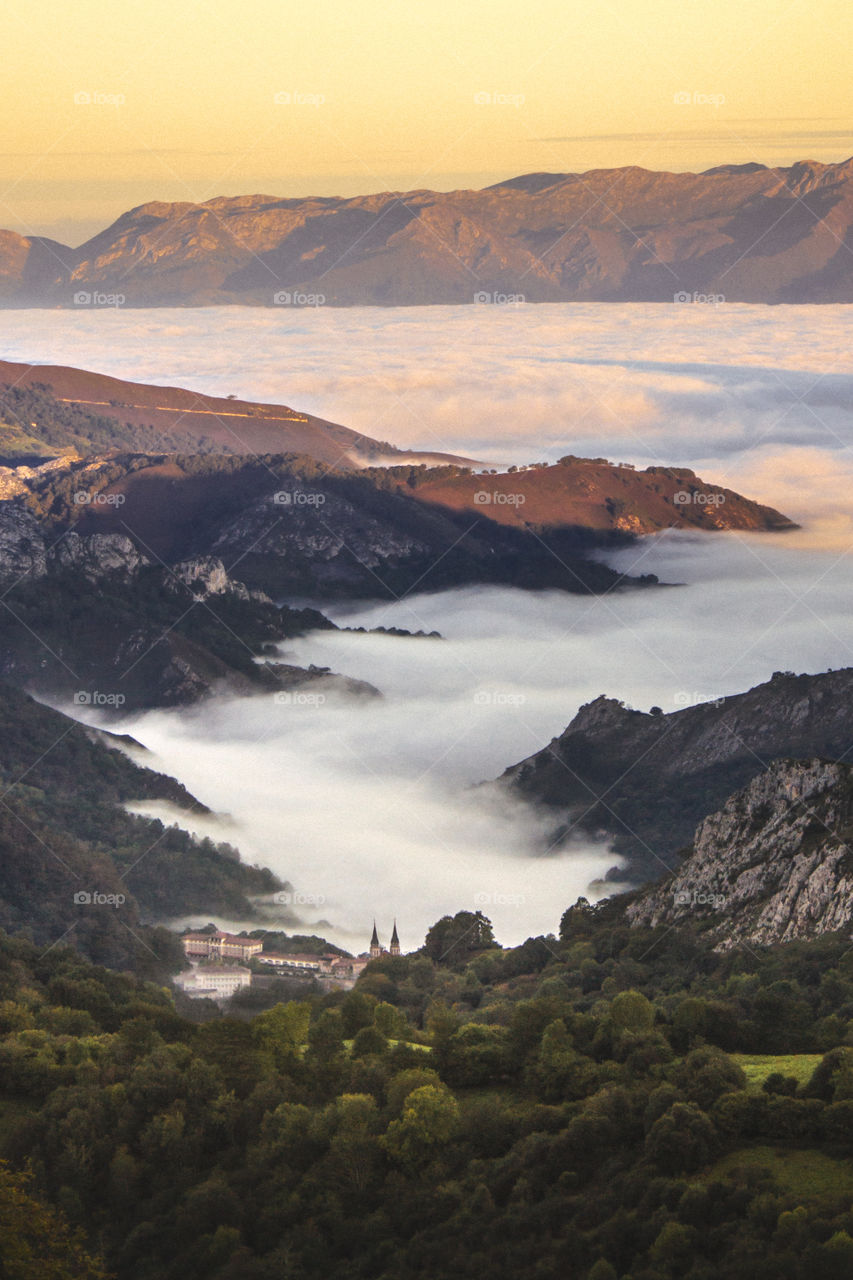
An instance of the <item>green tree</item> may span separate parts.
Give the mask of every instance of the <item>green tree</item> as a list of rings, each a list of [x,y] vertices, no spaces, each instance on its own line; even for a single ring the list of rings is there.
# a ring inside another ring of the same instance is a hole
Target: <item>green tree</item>
[[[654,1123],[646,1138],[645,1153],[667,1173],[676,1174],[695,1171],[708,1163],[716,1149],[717,1142],[714,1128],[709,1118],[694,1103],[676,1103]]]
[[[611,1003],[610,1012],[614,1024],[621,1029],[641,1034],[651,1031],[654,1025],[655,1017],[654,1005],[640,992],[635,990],[626,990],[616,995]]]
[[[401,1115],[404,1103],[408,1097],[415,1089],[428,1085],[440,1085],[439,1075],[431,1069],[420,1067],[414,1067],[398,1073],[389,1081],[386,1094],[388,1111],[394,1119]]]
[[[390,1124],[384,1138],[384,1145],[389,1154],[405,1167],[413,1168],[425,1162],[450,1141],[456,1129],[459,1118],[458,1104],[449,1089],[442,1085],[426,1085],[416,1089],[406,1098],[401,1117]]]
[[[456,965],[467,961],[471,954],[496,945],[491,923],[481,911],[461,911],[452,916],[444,916],[430,928],[426,936],[424,948],[428,956],[437,963]]]
[[[100,1261],[86,1252],[81,1233],[72,1231],[59,1213],[40,1201],[33,1193],[33,1180],[29,1174],[13,1172],[5,1162],[0,1162],[0,1274],[4,1280],[106,1280],[106,1274]]]
[[[820,1260],[820,1274],[823,1280],[847,1280],[853,1273],[853,1238],[844,1230],[838,1230],[819,1248]]]
[[[374,1013],[374,1021],[375,1025],[382,1035],[388,1038],[399,1039],[405,1038],[408,1030],[408,1025],[405,1015],[391,1003],[381,1001],[376,1007]]]
[[[674,1071],[674,1081],[690,1101],[695,1103],[704,1110],[709,1110],[715,1101],[724,1093],[742,1090],[746,1087],[746,1078],[740,1067],[728,1055],[712,1046],[706,1046],[693,1050]]]
[[[308,1002],[289,1002],[285,1004],[278,1004],[258,1016],[253,1023],[253,1036],[259,1047],[271,1054],[276,1066],[282,1068],[290,1064],[299,1053],[302,1046],[307,1042],[310,1023],[311,1007]]]
[[[376,1001],[359,990],[354,990],[347,993],[340,1007],[340,1014],[342,1021],[344,1038],[348,1040],[354,1038],[359,1030],[372,1024]]]
[[[372,1055],[381,1055],[386,1053],[389,1047],[387,1039],[377,1027],[372,1025],[360,1028],[353,1041],[352,1048],[352,1057],[360,1058]]]
[[[695,1230],[681,1223],[670,1221],[664,1225],[652,1245],[649,1254],[652,1262],[664,1264],[670,1271],[677,1268],[680,1273],[689,1262],[694,1248]]]
[[[343,1049],[343,1043],[345,1038],[343,1020],[339,1011],[335,1009],[323,1009],[316,1020],[311,1023],[308,1034],[308,1041],[311,1051],[322,1060],[327,1060],[340,1054]]]

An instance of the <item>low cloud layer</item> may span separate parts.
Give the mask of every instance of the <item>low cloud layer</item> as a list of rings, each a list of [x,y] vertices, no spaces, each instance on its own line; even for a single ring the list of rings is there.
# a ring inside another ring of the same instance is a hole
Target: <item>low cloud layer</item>
[[[743,485],[800,519],[818,512],[833,519],[836,487],[848,476],[847,444],[853,437],[853,362],[848,351],[849,307],[769,307],[698,302],[690,305],[589,304],[399,308],[222,308],[137,311],[114,309],[6,312],[0,352],[5,358],[74,364],[133,379],[186,385],[206,392],[285,402],[402,446],[449,451],[507,463],[558,457],[567,452],[608,456],[625,461],[687,465],[732,486]],[[806,495],[792,482],[785,458],[798,449],[797,474],[806,466]]]
[[[337,701],[283,705],[264,697],[133,718],[124,727],[156,751],[156,766],[175,774],[228,821],[205,825],[212,835],[238,843],[247,858],[271,866],[294,885],[298,918],[348,946],[360,948],[372,920],[397,917],[406,946],[419,945],[429,924],[445,912],[481,907],[505,944],[557,928],[561,911],[617,861],[605,843],[582,841],[568,851],[546,856],[554,818],[476,787],[560,734],[581,704],[605,692],[644,710],[657,703],[666,711],[746,689],[781,669],[812,671],[853,664],[853,624],[847,604],[853,584],[851,561],[834,550],[798,547],[785,536],[665,534],[613,558],[626,570],[657,572],[664,581],[689,585],[590,598],[499,589],[467,589],[417,597],[404,603],[332,610],[341,624],[440,629],[444,641],[319,632],[284,647],[289,660],[326,665],[377,684],[386,697],[379,703]]]
[[[442,631],[444,642],[319,632],[286,647],[289,660],[324,665],[373,682],[386,695],[381,703],[278,704],[264,697],[134,718],[125,727],[157,752],[157,762],[221,814],[210,830],[293,882],[302,921],[359,950],[375,915],[387,932],[396,915],[405,947],[420,945],[427,926],[444,912],[481,906],[506,944],[558,927],[560,912],[615,862],[606,845],[590,842],[545,858],[553,820],[475,787],[561,733],[580,705],[601,693],[666,710],[746,689],[781,669],[814,671],[853,664],[851,470],[853,371],[847,343],[848,307],[564,306],[282,311],[18,312],[5,314],[4,357],[83,365],[127,377],[293,404],[401,445],[466,452],[504,462],[544,459],[568,452],[694,467],[703,476],[773,504],[804,525],[789,535],[661,535],[609,558],[622,569],[686,586],[589,598],[491,589],[454,591],[394,604],[330,609],[339,622]]]

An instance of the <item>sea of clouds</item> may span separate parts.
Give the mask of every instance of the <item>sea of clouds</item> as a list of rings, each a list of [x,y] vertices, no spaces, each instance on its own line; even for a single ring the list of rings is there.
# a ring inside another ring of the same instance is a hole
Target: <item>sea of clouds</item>
[[[850,562],[834,552],[790,550],[782,537],[668,534],[612,558],[627,569],[656,571],[663,580],[689,585],[592,597],[486,588],[417,596],[400,603],[329,609],[340,624],[441,630],[443,641],[318,631],[283,648],[288,661],[324,665],[371,682],[385,695],[379,703],[308,699],[281,705],[272,697],[226,700],[189,711],[149,713],[121,725],[156,752],[152,764],[176,775],[202,800],[232,820],[202,824],[207,834],[237,843],[247,858],[273,867],[295,886],[297,917],[346,945],[360,947],[373,916],[397,917],[405,945],[419,944],[428,925],[448,910],[484,909],[505,944],[557,928],[562,910],[580,894],[602,896],[604,886],[589,886],[618,861],[605,843],[586,840],[548,854],[555,819],[476,786],[545,745],[565,728],[580,705],[604,692],[642,710],[658,704],[667,712],[751,687],[778,670],[814,671],[853,663]]]
[[[538,304],[408,308],[244,307],[136,310],[110,307],[3,312],[0,353],[5,359],[66,363],[136,380],[189,386],[205,392],[286,403],[401,446],[453,452],[500,463],[553,459],[567,453],[603,455],[628,462],[682,464],[786,509],[794,518],[846,526],[842,491],[850,486],[853,408],[852,307],[697,304]]]
[[[6,358],[77,364],[122,376],[292,404],[401,445],[466,453],[503,464],[575,453],[694,467],[704,477],[775,505],[804,526],[786,535],[663,534],[608,558],[622,569],[684,586],[592,598],[492,589],[445,592],[394,603],[329,608],[342,624],[439,629],[443,642],[320,632],[285,647],[288,660],[323,665],[372,682],[385,695],[380,702],[277,702],[270,698],[224,700],[194,710],[136,716],[122,726],[154,750],[154,764],[176,775],[220,815],[200,828],[239,845],[247,859],[272,866],[294,885],[293,917],[358,950],[376,914],[386,936],[396,915],[405,948],[420,944],[427,926],[444,912],[481,906],[506,944],[557,927],[561,910],[615,863],[607,844],[590,841],[547,854],[554,819],[477,787],[561,732],[582,703],[602,693],[667,710],[750,687],[780,669],[814,671],[853,664],[851,446],[853,442],[853,363],[849,342],[851,307],[553,306],[267,311],[232,308],[184,311],[6,312],[0,352]]]

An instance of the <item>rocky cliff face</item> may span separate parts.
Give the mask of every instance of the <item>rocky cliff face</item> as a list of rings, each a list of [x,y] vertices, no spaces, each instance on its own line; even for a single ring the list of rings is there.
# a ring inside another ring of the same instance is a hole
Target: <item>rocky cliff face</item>
[[[659,528],[665,512],[690,525],[704,504],[675,502],[674,485],[701,497],[715,491],[690,472],[655,468],[647,472],[579,459],[523,474],[475,477],[458,466],[374,468],[343,472],[326,469],[310,458],[274,454],[256,459],[191,455],[111,454],[63,458],[42,465],[0,469],[0,585],[9,595],[0,618],[0,674],[28,688],[57,695],[107,689],[124,697],[121,706],[172,705],[193,700],[225,685],[245,693],[256,687],[281,688],[294,674],[251,660],[285,638],[329,623],[321,614],[276,607],[275,598],[399,598],[407,592],[485,583],[592,593],[623,587],[652,587],[656,578],[626,578],[588,554],[594,549],[625,544],[631,536],[612,522],[595,525],[586,509],[572,504],[577,472],[592,471],[598,511],[629,509],[641,527]],[[491,519],[472,486],[524,486],[534,520]],[[725,490],[727,527],[778,529],[790,526],[782,515]],[[462,494],[456,506],[445,495]],[[227,571],[238,564],[239,581]]]
[[[49,532],[30,509],[19,502],[0,501],[0,584],[8,585],[20,579],[37,579],[65,569],[76,570],[92,581],[113,574],[130,575],[149,562],[127,535],[116,533],[94,533],[84,537],[72,530],[59,538],[51,538]]]
[[[845,302],[853,299],[853,264],[847,246],[853,224],[853,160],[831,166],[805,161],[782,170],[757,165],[723,166],[698,174],[657,173],[634,167],[577,174],[530,174],[478,191],[384,193],[350,199],[281,199],[263,195],[213,199],[202,204],[152,202],[134,209],[78,249],[0,232],[0,299],[9,305],[83,305],[96,293],[119,296],[130,306],[251,302],[267,305],[362,304],[467,303],[521,296],[530,301],[603,300],[668,301],[721,296],[732,302]]]
[[[0,584],[10,584],[22,577],[40,578],[47,572],[47,551],[44,533],[35,515],[24,504],[8,501],[0,501]]]
[[[242,583],[230,577],[221,559],[211,556],[202,556],[170,566],[166,587],[173,590],[183,586],[190,590],[196,602],[201,602],[211,597],[230,595],[242,601],[254,600],[266,605],[272,605],[273,601],[265,592],[251,591]]]
[[[489,582],[596,592],[630,581],[588,555],[591,549],[626,544],[628,536],[612,529],[587,529],[568,522],[548,531],[547,541],[521,524],[511,528],[489,517],[480,506],[457,510],[418,496],[418,480],[435,473],[411,466],[338,472],[322,468],[310,458],[276,454],[253,460],[176,455],[114,455],[64,459],[57,467],[8,469],[9,506],[15,509],[7,536],[11,564],[14,529],[27,510],[38,514],[44,535],[54,541],[71,531],[85,539],[96,533],[130,535],[141,555],[168,565],[212,557],[226,564],[239,563],[240,578],[248,588],[274,596],[355,597],[398,596],[421,582],[425,589]],[[781,527],[784,517],[742,499],[730,511],[753,509],[766,528]],[[23,525],[16,536],[24,556]],[[461,471],[457,467],[443,467],[434,474]]]
[[[0,582],[5,606],[0,616],[0,677],[27,690],[120,714],[136,708],[187,704],[221,690],[245,694],[264,692],[291,697],[294,690],[308,691],[322,684],[323,693],[376,696],[376,690],[366,683],[274,661],[256,662],[253,654],[277,657],[279,643],[312,628],[330,628],[334,625],[317,611],[279,608],[268,595],[230,576],[220,558],[199,555],[168,566],[143,553],[127,533],[61,531],[48,519],[40,519],[19,495],[0,504]]]
[[[806,761],[778,760],[701,823],[687,857],[674,876],[638,897],[626,910],[631,924],[653,926],[693,923],[714,937],[721,951],[742,943],[763,945],[811,937],[826,932],[848,929],[853,921],[853,835],[853,767],[814,759]]]
[[[582,708],[564,733],[539,752],[506,771],[500,783],[553,810],[556,822],[609,836],[628,863],[628,875],[636,881],[658,878],[664,869],[674,870],[702,818],[719,808],[731,793],[760,775],[775,758],[795,756],[842,759],[850,749],[853,714],[853,668],[813,675],[781,673],[746,693],[692,706],[668,715],[641,713],[603,696]]]

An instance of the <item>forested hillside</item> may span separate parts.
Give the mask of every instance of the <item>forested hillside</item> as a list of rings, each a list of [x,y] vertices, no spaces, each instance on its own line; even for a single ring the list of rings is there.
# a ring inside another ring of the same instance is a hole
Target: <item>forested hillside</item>
[[[271,872],[241,863],[236,849],[207,840],[197,840],[181,827],[128,813],[123,806],[129,801],[164,800],[189,814],[206,810],[175,780],[135,764],[104,735],[91,731],[10,687],[0,684],[0,926],[12,932],[25,929],[42,948],[64,941],[100,963],[164,975],[182,964],[182,952],[174,934],[144,922],[191,911],[252,914],[251,896],[272,893],[281,884]],[[117,899],[113,902],[76,900],[80,894]]]
[[[91,966],[61,945],[46,952],[25,941],[0,940],[0,1135],[13,1180],[29,1162],[36,1178],[29,1191],[56,1208],[121,1280],[277,1280],[286,1276],[442,1280],[450,1276],[508,1278],[812,1280],[848,1277],[853,1267],[853,954],[843,936],[763,950],[740,948],[720,957],[688,929],[628,928],[621,901],[595,908],[581,902],[563,916],[560,936],[538,937],[507,951],[494,944],[487,919],[467,913],[438,922],[417,954],[373,961],[352,993],[314,991],[256,1016],[187,1022],[162,988]],[[92,1275],[81,1260],[66,1274]]]

